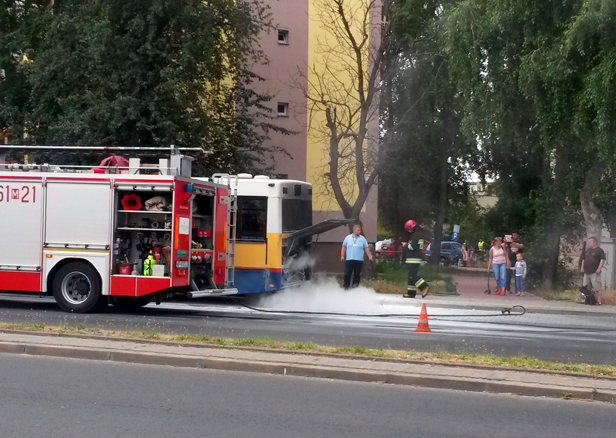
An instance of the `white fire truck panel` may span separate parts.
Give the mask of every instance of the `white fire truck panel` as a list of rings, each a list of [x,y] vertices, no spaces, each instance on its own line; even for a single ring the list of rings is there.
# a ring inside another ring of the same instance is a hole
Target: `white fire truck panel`
[[[70,183],[49,181],[47,185],[46,222],[45,244],[49,247],[55,247],[70,245],[106,246],[110,245],[110,227],[112,211],[111,205],[112,201],[111,196],[112,192],[109,183]]]
[[[0,268],[34,270],[41,267],[42,227],[42,206],[43,202],[42,183],[30,181],[26,182],[22,181],[8,182],[0,182]]]

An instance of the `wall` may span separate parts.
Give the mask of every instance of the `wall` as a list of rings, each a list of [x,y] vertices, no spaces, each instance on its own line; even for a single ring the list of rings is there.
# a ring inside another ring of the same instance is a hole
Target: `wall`
[[[292,179],[306,181],[306,157],[307,131],[306,127],[307,103],[302,90],[306,88],[307,80],[306,74],[308,55],[309,25],[308,8],[308,0],[266,0],[265,2],[270,8],[275,29],[262,33],[260,40],[261,48],[268,59],[268,64],[255,66],[253,71],[267,80],[260,82],[255,82],[254,87],[260,92],[274,96],[269,105],[276,117],[277,113],[277,102],[289,103],[289,116],[274,118],[273,123],[295,133],[291,136],[270,131],[267,145],[282,148],[287,153],[276,153],[274,175],[285,175]],[[278,44],[278,28],[288,30],[289,34],[288,44]]]
[[[331,30],[331,23],[324,17],[323,6],[328,0],[315,0],[310,3],[310,32],[308,61],[309,69],[309,94],[316,98],[322,93],[326,99],[347,103],[351,112],[357,110],[354,100],[357,94],[345,90],[357,86],[359,79],[354,70],[355,56],[348,47],[341,46]],[[321,220],[343,216],[331,190],[327,176],[329,172],[329,140],[325,112],[322,105],[309,103],[307,158],[307,181],[313,184],[313,219],[315,223]],[[374,185],[360,215],[366,237],[370,241],[376,241],[377,189]],[[380,13],[380,4],[376,3],[369,24],[370,44],[365,45],[363,56],[363,68],[365,72],[369,71],[371,55],[368,50],[379,45]],[[366,155],[376,153],[378,146],[378,109],[376,100],[368,126],[369,131],[364,149]],[[359,39],[363,30],[361,18],[364,9],[371,3],[365,0],[348,0],[345,4],[355,12],[354,17],[359,19],[351,23],[354,35]],[[347,200],[352,203],[356,199],[358,192],[354,171],[350,171],[350,179],[342,183],[342,190],[353,195],[347,195]],[[320,236],[319,242],[339,242],[348,233],[339,229]],[[357,118],[351,118],[346,116],[355,131],[358,127]],[[345,105],[338,105],[337,109],[341,112]],[[354,161],[345,162],[354,167]],[[364,74],[364,84],[368,83]]]
[[[311,113],[305,94],[318,79],[314,74],[324,67],[323,53],[319,46],[332,38],[320,23],[316,8],[327,0],[266,0],[276,28],[289,30],[288,46],[277,42],[277,29],[261,35],[261,47],[270,62],[265,66],[255,66],[254,71],[267,80],[256,84],[256,90],[274,95],[270,105],[275,112],[278,102],[289,102],[289,117],[277,117],[274,123],[296,133],[292,135],[284,135],[270,132],[271,140],[266,144],[283,148],[287,152],[276,154],[273,174],[310,182],[313,186],[313,224],[331,218],[344,217],[328,187],[329,182],[325,176],[328,170],[328,139],[320,135],[324,114]],[[348,228],[342,227],[319,236],[317,246],[317,270],[321,267],[334,268],[330,253],[337,253],[333,260],[339,262],[340,243],[348,233]],[[360,216],[366,237],[371,242],[376,241],[377,215],[377,187],[373,186]],[[378,145],[378,113],[369,125],[371,139],[366,147],[374,152]],[[372,16],[372,29],[379,29],[380,7]],[[366,4],[366,0],[349,0],[353,8]],[[350,85],[352,79],[341,74],[335,79]],[[371,33],[371,44],[378,43],[379,33]]]

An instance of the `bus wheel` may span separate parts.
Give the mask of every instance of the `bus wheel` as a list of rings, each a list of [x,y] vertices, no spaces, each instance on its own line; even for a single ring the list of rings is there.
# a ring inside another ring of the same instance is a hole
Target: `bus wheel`
[[[145,297],[134,298],[126,297],[117,297],[111,302],[115,309],[122,311],[134,311],[146,305],[152,301],[152,296],[147,296]]]
[[[97,310],[103,305],[104,301],[101,291],[101,282],[97,271],[89,264],[82,262],[73,262],[62,267],[56,274],[53,281],[53,294],[56,301],[63,310],[68,312],[85,313]]]

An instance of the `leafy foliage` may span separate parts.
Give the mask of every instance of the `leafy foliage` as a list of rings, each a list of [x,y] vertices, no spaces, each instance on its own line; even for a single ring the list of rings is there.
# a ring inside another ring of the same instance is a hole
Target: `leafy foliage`
[[[599,233],[603,221],[597,203],[603,175],[609,174],[614,165],[614,84],[614,24],[614,2],[599,0],[507,1],[467,0],[458,2],[446,19],[445,38],[454,74],[464,103],[463,131],[468,139],[475,139],[485,152],[482,167],[487,173],[498,177],[500,201],[487,220],[495,233],[520,227],[534,243],[534,261],[546,287],[556,280],[559,250],[564,238],[577,236],[581,209],[590,235]]]
[[[400,233],[406,220],[412,218],[417,221],[435,222],[434,235],[439,242],[448,210],[455,209],[469,192],[465,182],[472,151],[460,132],[461,113],[456,91],[449,76],[449,62],[444,51],[440,36],[443,10],[449,8],[450,2],[406,0],[394,0],[390,6],[392,26],[390,50],[388,54],[387,70],[384,74],[382,122],[384,130],[382,143],[387,144],[385,164],[381,173],[379,188],[380,217],[385,226]]]
[[[391,158],[391,173],[382,175],[380,188],[381,216],[392,226],[400,227],[404,216],[435,220],[441,211],[442,179],[446,176],[448,223],[464,221],[476,228],[485,226],[490,235],[502,235],[516,229],[523,233],[528,245],[531,266],[548,288],[560,275],[560,251],[581,237],[581,222],[585,223],[587,235],[598,235],[606,217],[610,226],[616,225],[616,186],[612,178],[616,170],[616,3],[608,0],[471,0],[436,2],[425,0],[391,0],[392,37],[397,49],[391,56],[393,68],[398,70],[385,95],[384,130],[397,125],[386,120],[412,107],[413,121],[396,130],[394,135],[400,146]],[[483,181],[491,177],[500,202],[481,218],[464,188],[465,171],[474,170]],[[446,166],[438,167],[443,157],[447,157]]]
[[[45,9],[48,1],[34,1],[4,0],[0,5],[0,132],[12,133],[19,137],[22,135],[29,109],[31,86],[28,80],[28,72],[43,40],[44,33],[49,24],[50,16]]]
[[[39,41],[26,77],[30,92],[22,124],[31,142],[52,144],[158,146],[199,146],[214,153],[210,166],[214,169],[240,171],[260,166],[265,162],[263,143],[270,129],[279,129],[271,123],[269,96],[257,94],[249,86],[259,78],[250,71],[250,65],[265,60],[256,43],[257,34],[269,25],[269,15],[260,0],[216,0],[205,2],[201,0],[174,1],[170,0],[64,0],[55,4],[52,16],[46,14],[44,31]]]

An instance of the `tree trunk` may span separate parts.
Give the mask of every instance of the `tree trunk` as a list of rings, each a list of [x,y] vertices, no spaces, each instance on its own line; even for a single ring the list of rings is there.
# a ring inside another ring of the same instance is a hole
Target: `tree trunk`
[[[601,177],[605,166],[601,163],[597,163],[586,173],[584,184],[580,193],[580,197],[582,212],[584,217],[586,230],[586,238],[595,237],[599,246],[601,242],[601,236],[604,222],[602,214],[594,200],[594,196],[598,189],[601,181]]]
[[[561,147],[557,147],[555,151],[555,160],[553,178],[550,164],[551,158],[549,153],[546,153],[544,164],[544,174],[543,178],[546,189],[544,196],[544,205],[548,209],[545,228],[545,262],[542,267],[541,272],[541,284],[543,288],[548,289],[553,288],[556,278],[560,248],[560,242],[562,230],[562,224],[559,216],[559,212],[563,211],[565,202],[565,191],[563,185],[563,174],[565,170],[565,158]]]
[[[448,164],[446,155],[441,159],[440,168],[439,200],[438,205],[438,209],[435,222],[434,231],[434,239],[432,243],[432,253],[430,263],[438,266],[440,259],[440,255],[441,243],[443,235],[443,228],[446,216],[447,207]]]
[[[546,245],[547,257],[541,273],[541,283],[543,288],[548,289],[552,289],[555,282],[558,263],[560,244],[560,224],[554,224],[553,228],[547,233],[545,247]]]

